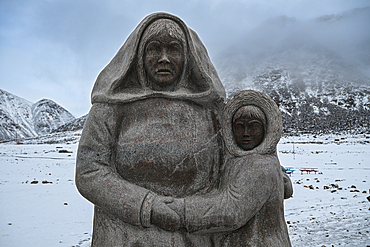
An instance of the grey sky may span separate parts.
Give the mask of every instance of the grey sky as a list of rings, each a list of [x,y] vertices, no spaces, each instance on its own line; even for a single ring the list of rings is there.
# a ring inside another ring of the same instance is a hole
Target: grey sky
[[[87,1],[77,0],[1,0],[0,5],[0,88],[33,102],[46,98],[52,99],[70,111],[74,116],[78,117],[87,113],[90,107],[90,93],[97,75],[115,54],[131,32],[144,17],[153,12],[163,11],[177,15],[199,34],[212,58],[246,32],[258,26],[266,20],[283,15],[294,17],[298,20],[307,20],[327,14],[337,14],[355,8],[370,6],[369,0],[219,0],[205,0],[201,1],[193,0],[182,1],[174,0],[161,0],[157,1],[147,0],[109,0],[105,1],[91,0]]]

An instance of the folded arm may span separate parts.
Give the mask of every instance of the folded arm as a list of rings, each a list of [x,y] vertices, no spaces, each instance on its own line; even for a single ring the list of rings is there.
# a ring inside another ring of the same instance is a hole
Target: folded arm
[[[228,176],[226,186],[219,191],[209,194],[201,196],[196,196],[185,198],[185,221],[186,227],[189,232],[195,232],[204,233],[230,231],[235,230],[246,224],[265,204],[272,194],[278,178],[278,169],[281,169],[275,165],[276,160],[273,157],[271,161],[264,159],[262,163],[258,162],[248,167],[244,164],[237,165]]]
[[[148,222],[147,215],[150,217],[151,203],[153,200],[154,195],[146,189],[123,180],[116,171],[115,166],[115,148],[120,120],[115,105],[103,104],[94,104],[91,109],[86,121],[79,144],[76,165],[76,185],[80,193],[88,200],[105,211],[126,222],[138,226],[142,226],[142,221]]]

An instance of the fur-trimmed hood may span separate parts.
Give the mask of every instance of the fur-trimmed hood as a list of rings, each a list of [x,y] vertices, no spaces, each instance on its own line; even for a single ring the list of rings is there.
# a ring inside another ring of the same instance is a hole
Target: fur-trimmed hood
[[[202,104],[222,105],[225,99],[225,91],[223,86],[203,44],[197,34],[192,30],[179,18],[173,15],[166,13],[154,13],[144,18],[141,22],[131,34],[108,65],[103,69],[96,80],[91,96],[91,103],[123,103],[130,102],[151,97],[162,97],[189,100]],[[162,18],[171,20],[178,24],[185,34],[187,51],[186,64],[180,81],[176,90],[172,91],[155,91],[149,88],[144,80],[147,80],[141,74],[138,68],[143,58],[138,56],[140,41],[146,28],[155,21]]]
[[[277,105],[270,97],[263,93],[252,90],[246,90],[238,93],[231,99],[227,103],[224,109],[222,120],[222,127],[223,135],[227,149],[231,155],[242,156],[252,154],[276,154],[276,148],[282,133],[282,121],[281,114]],[[266,122],[264,139],[258,146],[251,150],[246,151],[239,147],[236,142],[233,133],[233,125],[232,121],[234,115],[239,108],[247,105],[252,105],[261,109],[266,117]]]

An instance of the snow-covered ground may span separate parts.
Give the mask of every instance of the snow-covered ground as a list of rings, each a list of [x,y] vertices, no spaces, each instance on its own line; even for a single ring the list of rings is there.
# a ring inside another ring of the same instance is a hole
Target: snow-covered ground
[[[343,136],[330,136],[316,138],[307,137],[284,139],[279,143],[279,155],[281,163],[285,166],[290,166],[296,169],[291,178],[294,185],[294,194],[292,198],[285,201],[285,213],[288,224],[290,237],[293,246],[370,246],[370,156],[370,139],[363,136],[358,136],[354,138],[347,138]],[[299,172],[299,168],[317,168],[321,174]],[[294,142],[294,154],[293,151],[293,140]]]
[[[35,246],[39,247],[68,246],[89,246],[92,227],[93,206],[78,194],[74,181],[75,160],[77,144],[72,142],[60,144],[43,144],[35,145],[27,144],[21,145],[9,144],[0,144],[0,246],[11,247]]]
[[[324,136],[318,137],[303,136],[291,138],[283,138],[279,144],[279,155],[282,165],[296,169],[291,178],[294,184],[294,197],[285,201],[286,218],[293,246],[370,246],[370,204],[369,200],[370,178],[370,138],[359,136],[348,138],[344,136]],[[86,247],[90,244],[92,225],[93,206],[78,194],[74,181],[75,157],[76,153],[78,132],[67,138],[60,137],[56,144],[35,144],[40,142],[49,143],[47,139],[29,141],[22,145],[7,143],[0,144],[0,246],[9,247],[32,246],[44,247],[57,246],[76,246]],[[299,168],[317,168],[322,174],[301,174]]]

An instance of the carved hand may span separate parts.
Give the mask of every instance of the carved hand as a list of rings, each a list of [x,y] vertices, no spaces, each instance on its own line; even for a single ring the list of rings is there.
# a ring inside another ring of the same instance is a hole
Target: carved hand
[[[151,223],[165,230],[170,231],[176,231],[180,229],[181,225],[180,217],[177,212],[176,212],[168,206],[168,205],[174,201],[173,197],[169,197],[157,196],[154,200],[152,207],[151,214]]]
[[[184,199],[180,199],[174,198],[172,202],[167,204],[167,206],[179,215],[180,219],[180,226],[181,228],[185,227],[185,206]]]

